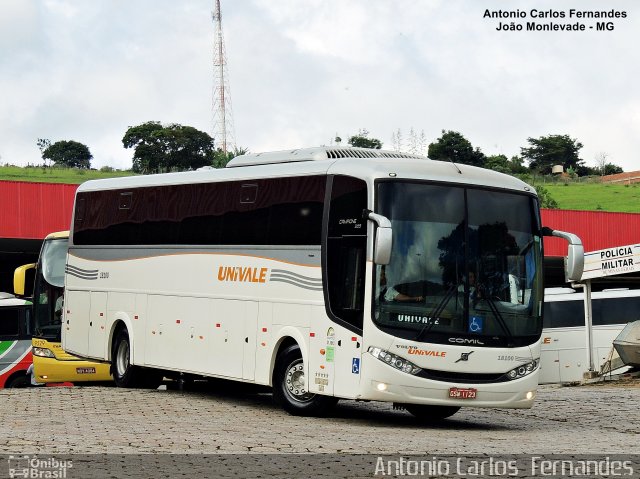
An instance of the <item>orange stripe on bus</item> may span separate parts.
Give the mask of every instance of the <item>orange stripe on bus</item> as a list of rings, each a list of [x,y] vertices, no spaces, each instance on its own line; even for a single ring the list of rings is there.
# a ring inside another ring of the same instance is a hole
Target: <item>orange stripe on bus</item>
[[[273,258],[256,255],[250,255],[248,254],[244,255],[225,253],[205,253],[199,252],[162,254],[150,256],[142,256],[123,259],[103,260],[89,259],[73,254],[70,251],[69,255],[86,261],[99,262],[118,262],[134,260],[155,258],[172,256],[193,255],[227,256],[236,257],[252,258],[277,262],[277,263],[281,263],[305,267],[320,268],[319,265],[304,264],[288,261],[280,260]]]

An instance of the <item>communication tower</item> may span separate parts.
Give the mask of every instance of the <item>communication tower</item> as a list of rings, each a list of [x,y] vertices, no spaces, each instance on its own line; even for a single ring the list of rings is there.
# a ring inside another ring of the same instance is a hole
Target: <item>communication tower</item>
[[[231,100],[223,33],[221,15],[220,0],[215,0],[214,9],[212,15],[215,31],[215,40],[213,56],[214,78],[212,107],[213,109],[213,134],[216,147],[226,152],[235,149],[235,140]]]

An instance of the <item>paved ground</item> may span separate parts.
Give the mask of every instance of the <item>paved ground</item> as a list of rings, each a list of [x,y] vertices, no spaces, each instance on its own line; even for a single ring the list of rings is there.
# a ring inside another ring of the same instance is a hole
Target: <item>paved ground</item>
[[[162,391],[126,390],[108,387],[45,388],[0,390],[0,454],[133,453],[317,453],[408,454],[531,454],[589,454],[640,453],[640,380],[635,380],[632,384],[577,387],[540,387],[537,401],[531,410],[511,410],[463,409],[449,420],[437,425],[421,426],[406,412],[393,410],[390,404],[340,402],[333,414],[326,418],[301,418],[291,416],[273,405],[271,396],[265,393],[241,394],[228,392],[224,383],[212,391]]]

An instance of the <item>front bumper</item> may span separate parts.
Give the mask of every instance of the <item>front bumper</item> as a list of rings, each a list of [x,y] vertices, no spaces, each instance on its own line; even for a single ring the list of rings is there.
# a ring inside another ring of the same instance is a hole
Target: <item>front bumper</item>
[[[495,383],[460,383],[430,380],[404,373],[388,365],[368,354],[364,354],[362,360],[362,371],[366,371],[366,376],[361,379],[361,393],[359,399],[400,403],[471,407],[508,408],[531,408],[535,399],[538,380],[539,369],[522,378],[510,381]],[[449,397],[449,388],[477,388],[477,394],[475,399],[454,399]],[[380,384],[385,384],[384,388],[380,388]]]
[[[111,381],[110,364],[81,360],[60,360],[56,358],[49,358],[33,356],[34,370],[34,378],[37,383],[53,383],[70,382],[74,383],[85,382]]]

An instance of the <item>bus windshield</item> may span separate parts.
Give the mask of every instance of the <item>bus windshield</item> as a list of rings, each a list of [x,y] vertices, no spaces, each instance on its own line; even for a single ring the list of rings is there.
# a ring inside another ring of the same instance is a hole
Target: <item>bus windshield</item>
[[[46,339],[60,341],[63,304],[64,280],[64,274],[68,244],[68,238],[50,239],[44,242],[36,274],[34,296],[34,310],[35,336]]]
[[[540,338],[542,325],[541,312],[542,308],[541,233],[535,198],[527,195],[475,188],[414,182],[386,181],[377,185],[377,211],[391,220],[393,231],[393,246],[390,264],[376,267],[373,319],[377,326],[392,335],[412,340],[437,343],[512,347],[532,344]]]

